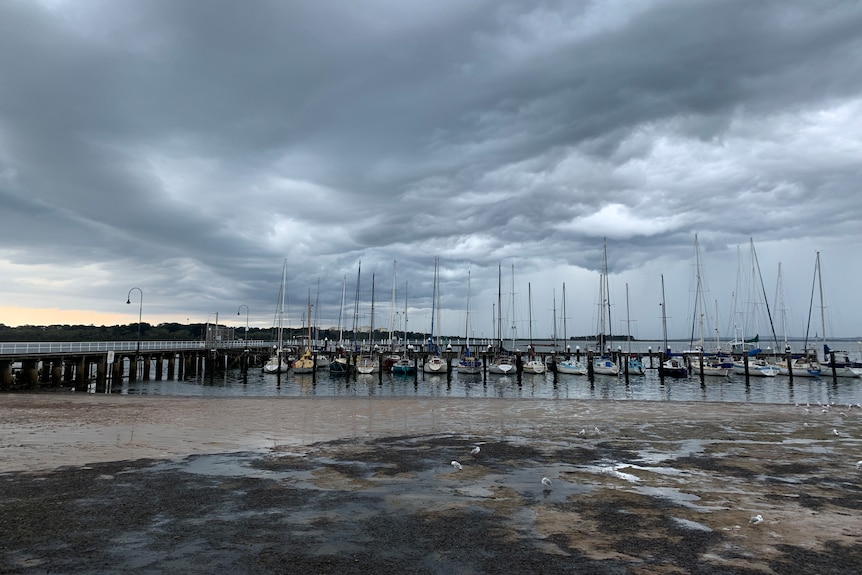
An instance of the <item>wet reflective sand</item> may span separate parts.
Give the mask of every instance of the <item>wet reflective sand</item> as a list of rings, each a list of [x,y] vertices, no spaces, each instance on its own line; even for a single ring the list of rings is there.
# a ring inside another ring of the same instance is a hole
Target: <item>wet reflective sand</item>
[[[0,571],[31,573],[72,571],[94,563],[100,572],[152,571],[213,572],[366,572],[383,569],[424,573],[491,572],[700,573],[862,573],[862,469],[862,407],[670,402],[415,398],[206,398],[15,394],[0,397],[0,485],[4,527],[15,534],[0,541]]]

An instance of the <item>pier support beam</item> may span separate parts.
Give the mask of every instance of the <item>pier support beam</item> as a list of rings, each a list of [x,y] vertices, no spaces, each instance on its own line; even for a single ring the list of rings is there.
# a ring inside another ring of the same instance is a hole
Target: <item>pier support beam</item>
[[[75,391],[87,392],[88,388],[88,369],[89,365],[87,356],[82,356],[77,359],[75,366]]]
[[[64,367],[63,366],[63,360],[60,358],[55,358],[51,360],[51,370],[50,368],[51,376],[51,385],[54,387],[58,387],[62,384]],[[43,368],[43,371],[48,371]]]
[[[152,355],[146,354],[148,355],[143,356],[143,380],[149,380],[151,371],[152,359]]]
[[[107,355],[102,355],[97,358],[96,363],[96,393],[105,393],[107,389],[107,372],[108,368],[107,363]]]
[[[19,375],[20,380],[23,385],[29,389],[36,389],[38,385],[38,362],[34,359],[24,359],[22,362],[22,366]]]
[[[0,360],[0,391],[7,391],[11,389],[13,381],[12,366],[12,360]]]

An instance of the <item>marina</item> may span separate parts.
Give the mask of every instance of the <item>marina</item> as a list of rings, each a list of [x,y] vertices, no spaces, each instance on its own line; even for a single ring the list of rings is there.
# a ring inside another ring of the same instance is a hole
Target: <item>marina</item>
[[[418,355],[413,358],[418,368],[368,373],[337,374],[324,367],[309,373],[265,373],[259,364],[244,367],[236,362],[243,352],[229,361],[191,363],[196,369],[170,370],[165,367],[157,368],[155,359],[148,370],[138,367],[138,377],[129,378],[129,356],[122,370],[123,376],[100,383],[95,377],[79,385],[60,376],[54,384],[50,378],[43,383],[25,389],[15,388],[10,391],[77,391],[90,394],[117,394],[161,396],[266,397],[399,397],[422,398],[442,397],[529,398],[572,400],[702,401],[711,402],[805,404],[816,407],[831,405],[854,405],[862,403],[862,379],[841,377],[749,377],[728,371],[728,375],[700,377],[694,372],[685,377],[663,377],[658,368],[660,355],[649,356],[656,342],[639,342],[632,347],[643,360],[643,374],[633,372],[616,375],[577,375],[551,369],[539,374],[524,371],[507,374],[495,374],[488,371],[477,373],[460,373],[456,367],[458,352],[446,352],[453,367],[436,372],[424,371]],[[164,357],[158,364],[168,364]],[[587,355],[578,350],[584,360]],[[265,361],[265,353],[258,360]]]

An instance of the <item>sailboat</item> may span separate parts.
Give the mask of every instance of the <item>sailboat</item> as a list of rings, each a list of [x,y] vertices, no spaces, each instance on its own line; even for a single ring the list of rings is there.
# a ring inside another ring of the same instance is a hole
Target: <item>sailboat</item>
[[[372,272],[371,303],[370,334],[368,352],[361,354],[356,366],[356,369],[359,374],[371,374],[379,372],[379,365],[377,360],[376,349],[374,342],[374,326],[375,304],[375,274]]]
[[[661,277],[662,293],[662,300],[661,304],[662,314],[663,336],[663,342],[664,350],[668,357],[663,362],[661,368],[664,376],[679,378],[687,377],[688,373],[687,369],[682,361],[677,357],[670,356],[670,349],[668,345],[667,332],[667,321],[665,297],[664,279],[662,273]]]
[[[439,304],[439,258],[435,258],[434,279],[432,300],[431,331],[429,337],[429,348],[431,355],[425,359],[422,370],[426,373],[446,373],[446,361],[440,355],[440,350],[439,341],[435,342],[434,337],[435,319],[437,322],[437,328],[439,331],[439,317],[440,313]]]
[[[386,371],[392,371],[393,367],[401,360],[400,351],[396,349],[394,333],[395,308],[396,296],[396,273],[397,261],[394,259],[393,264],[392,278],[391,299],[389,310],[388,343],[388,353],[382,358],[382,368]]]
[[[530,374],[541,374],[545,372],[545,366],[543,362],[535,357],[534,352],[534,348],[532,338],[532,315],[531,292],[531,284],[528,282],[528,315],[529,350],[529,356],[527,360],[523,365],[523,372]],[[513,290],[513,310],[514,308],[514,288]],[[514,267],[513,269],[513,288],[514,286]]]
[[[488,372],[492,374],[503,375],[516,372],[516,366],[510,354],[503,349],[501,300],[502,278],[501,265],[498,264],[498,291],[497,314],[497,328],[498,350],[496,355],[488,366]]]
[[[289,371],[290,366],[285,353],[283,338],[284,318],[284,306],[286,287],[286,259],[284,259],[283,266],[282,280],[279,292],[279,301],[277,305],[276,315],[277,327],[277,343],[273,352],[264,365],[262,369],[264,373],[285,373]]]
[[[769,363],[764,359],[757,357],[762,350],[754,345],[760,342],[759,333],[756,328],[754,337],[740,341],[738,339],[732,343],[732,348],[740,345],[740,352],[744,357],[736,359],[733,363],[733,370],[735,374],[746,375],[746,369],[749,376],[764,377],[775,377],[779,372],[779,367]],[[752,308],[747,312],[747,319],[754,321],[758,319],[758,312],[757,307],[762,302],[775,341],[777,346],[777,337],[775,333],[770,310],[766,298],[753,239],[750,239],[750,254],[751,271],[750,300]],[[756,290],[758,282],[760,286],[760,291]]]
[[[782,273],[781,262],[779,262],[776,289],[776,301],[780,304],[779,308],[782,332],[784,337],[784,354],[790,356],[782,362],[778,363],[779,375],[791,375],[795,377],[819,377],[822,370],[815,350],[808,347],[807,336],[801,354],[792,354],[790,345],[788,341],[787,330],[786,310],[784,305],[783,277]]]
[[[566,287],[563,282],[562,291],[563,339],[566,343],[567,358],[557,362],[556,369],[558,373],[578,375],[588,375],[588,370],[587,366],[570,353],[570,346],[568,345],[566,315]]]
[[[481,359],[474,354],[470,347],[470,335],[471,331],[470,314],[470,272],[468,269],[467,292],[466,317],[465,326],[466,340],[464,355],[458,360],[457,369],[460,374],[477,374],[481,372],[483,364]]]
[[[414,363],[407,355],[403,355],[392,367],[392,372],[395,374],[407,375],[415,373],[416,367]],[[407,342],[407,312],[408,308],[407,301],[407,289],[408,283],[405,281],[405,299],[403,316],[404,326],[403,334],[405,343]]]
[[[627,369],[630,374],[641,375],[645,374],[645,368],[641,359],[637,356],[632,354],[631,347],[631,331],[630,326],[631,322],[630,318],[629,297],[629,287],[627,282],[626,284],[626,308],[627,340],[627,352],[626,356],[627,364]]]
[[[336,346],[337,354],[334,360],[329,363],[329,367],[330,375],[347,375],[351,369],[347,358],[343,354],[343,318],[344,304],[346,292],[346,276],[344,276],[342,289],[341,304],[339,309],[338,330],[339,334],[338,338],[338,342]]]
[[[815,279],[818,282],[820,299],[822,343],[824,352],[824,358],[820,363],[823,375],[830,375],[834,374],[835,377],[858,378],[862,377],[862,364],[850,361],[849,354],[845,351],[840,351],[832,350],[826,342],[825,310],[822,285],[822,279],[820,263],[820,251],[816,252]],[[812,288],[812,301],[813,299],[813,286]],[[809,325],[810,323],[810,311],[809,313]]]
[[[706,314],[704,302],[704,284],[702,272],[698,237],[695,233],[695,253],[696,287],[691,341],[694,342],[695,322],[697,326],[698,340],[697,345],[688,354],[692,373],[697,375],[727,377],[733,369],[733,363],[728,356],[722,356],[717,326],[715,330],[715,353],[708,355],[704,354],[705,348],[705,320],[708,321]],[[718,310],[716,301],[715,320],[716,327],[718,320]]]
[[[307,346],[302,356],[295,360],[292,364],[294,374],[308,374],[313,372],[315,368],[315,359],[312,353],[312,331],[311,314],[310,291],[309,291],[306,320],[307,320]]]
[[[610,348],[608,343],[612,339],[610,334],[605,334],[607,315],[607,324],[610,325],[610,309],[608,275],[606,242],[603,243],[603,263],[600,275],[599,304],[599,314],[597,350],[597,354],[593,359],[593,373],[603,375],[618,375],[620,370],[619,366],[611,357],[609,352]],[[607,345],[607,353],[605,353],[605,346]]]

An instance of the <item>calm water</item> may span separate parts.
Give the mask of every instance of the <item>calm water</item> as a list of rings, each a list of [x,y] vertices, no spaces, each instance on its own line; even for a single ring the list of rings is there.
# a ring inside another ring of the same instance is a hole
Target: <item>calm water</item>
[[[795,378],[792,385],[787,377],[751,378],[747,386],[743,376],[724,378],[708,377],[702,385],[697,377],[659,380],[656,370],[648,370],[644,376],[631,376],[627,385],[623,377],[597,376],[592,384],[585,376],[559,374],[523,375],[520,381],[514,376],[488,375],[484,382],[481,375],[459,375],[454,371],[449,381],[446,376],[419,373],[418,377],[388,374],[359,375],[355,378],[330,377],[327,370],[320,370],[315,379],[309,374],[277,376],[263,373],[258,369],[250,369],[245,377],[239,369],[183,381],[172,380],[125,382],[112,388],[110,393],[179,396],[251,397],[255,396],[282,397],[312,396],[327,397],[357,396],[416,397],[456,397],[536,398],[568,400],[633,400],[785,403],[862,403],[862,380],[841,378],[836,383],[824,378]]]

